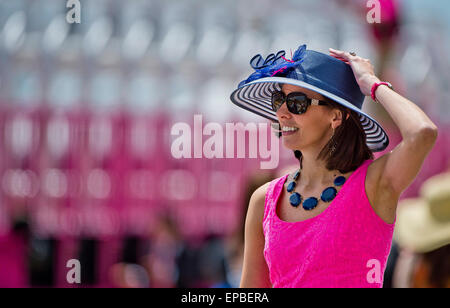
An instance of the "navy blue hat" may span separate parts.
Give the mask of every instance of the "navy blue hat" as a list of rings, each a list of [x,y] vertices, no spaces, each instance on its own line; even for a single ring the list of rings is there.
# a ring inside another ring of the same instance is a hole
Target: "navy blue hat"
[[[280,51],[276,54],[271,54],[264,59],[261,55],[256,55],[251,59],[250,64],[255,70],[247,79],[239,83],[238,87],[230,96],[231,101],[238,106],[273,121],[278,121],[276,114],[271,107],[271,92],[280,91],[283,83],[299,86],[316,92],[358,113],[363,128],[366,134],[366,141],[368,146],[373,152],[382,151],[389,145],[389,138],[379,123],[361,110],[365,96],[360,90],[350,66],[344,62],[326,54],[306,49],[306,45],[301,45],[290,60],[284,57],[286,51]]]

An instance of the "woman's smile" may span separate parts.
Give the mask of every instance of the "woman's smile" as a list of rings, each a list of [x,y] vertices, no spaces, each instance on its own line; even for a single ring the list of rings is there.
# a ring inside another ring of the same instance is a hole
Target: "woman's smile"
[[[282,135],[285,136],[292,135],[296,133],[296,132],[300,129],[296,127],[284,126],[282,128]]]

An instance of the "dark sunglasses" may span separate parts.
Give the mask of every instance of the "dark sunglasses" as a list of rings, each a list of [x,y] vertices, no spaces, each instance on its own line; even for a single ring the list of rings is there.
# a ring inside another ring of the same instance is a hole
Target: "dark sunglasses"
[[[308,106],[313,105],[329,105],[324,101],[320,101],[322,100],[308,98],[307,95],[301,92],[290,92],[287,96],[281,91],[274,91],[271,98],[272,108],[276,113],[286,100],[287,107],[289,111],[294,114],[304,114],[307,110]]]

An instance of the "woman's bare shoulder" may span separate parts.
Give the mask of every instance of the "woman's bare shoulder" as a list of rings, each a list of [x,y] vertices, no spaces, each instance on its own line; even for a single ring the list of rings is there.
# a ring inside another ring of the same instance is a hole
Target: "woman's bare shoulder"
[[[249,208],[249,214],[254,217],[257,218],[258,222],[260,219],[261,221],[264,214],[265,200],[265,198],[270,181],[266,183],[257,188],[253,193],[250,199]]]
[[[254,196],[256,198],[260,199],[261,197],[265,197],[265,196],[267,192],[268,187],[270,183],[270,181],[269,181],[259,187],[253,192],[252,197]]]

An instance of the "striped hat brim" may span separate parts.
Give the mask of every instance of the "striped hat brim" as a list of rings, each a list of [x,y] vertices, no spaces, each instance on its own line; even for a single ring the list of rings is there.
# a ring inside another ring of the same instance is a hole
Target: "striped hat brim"
[[[273,110],[271,104],[271,95],[273,91],[280,91],[282,84],[289,84],[299,86],[316,92],[354,111],[359,114],[359,118],[366,135],[366,142],[369,148],[374,152],[383,151],[389,145],[389,139],[384,130],[378,122],[363,111],[346,100],[334,94],[302,81],[290,78],[280,77],[266,77],[250,82],[243,86],[237,89],[231,94],[230,99],[235,105],[273,121],[278,122],[276,114]]]

